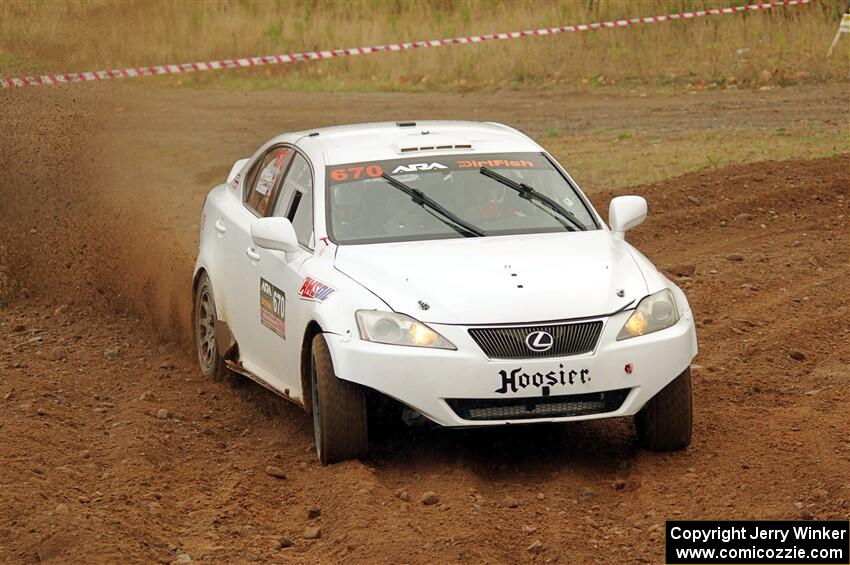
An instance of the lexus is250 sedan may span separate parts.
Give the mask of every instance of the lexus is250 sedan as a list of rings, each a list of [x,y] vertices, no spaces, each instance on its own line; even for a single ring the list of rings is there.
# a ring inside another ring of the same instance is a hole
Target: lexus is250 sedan
[[[194,329],[200,366],[205,375],[239,372],[303,407],[313,420],[318,457],[325,464],[365,455],[368,445],[367,413],[374,406],[402,406],[405,414],[446,427],[494,426],[634,416],[639,444],[651,450],[680,450],[690,443],[692,419],[690,363],[698,351],[693,316],[684,293],[625,240],[625,233],[645,220],[648,204],[639,196],[622,196],[611,200],[607,225],[562,166],[539,145],[515,129],[494,123],[433,121],[365,124],[324,128],[280,135],[265,143],[249,158],[236,161],[226,182],[209,191],[203,210],[199,251],[194,276]]]

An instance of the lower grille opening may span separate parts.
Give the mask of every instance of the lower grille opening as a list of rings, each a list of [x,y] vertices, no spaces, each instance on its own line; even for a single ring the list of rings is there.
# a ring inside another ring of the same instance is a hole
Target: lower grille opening
[[[567,417],[614,412],[620,408],[628,395],[630,389],[618,389],[618,390],[570,395],[520,398],[456,399],[445,399],[449,406],[460,418],[473,421],[488,420],[516,420],[542,418]]]

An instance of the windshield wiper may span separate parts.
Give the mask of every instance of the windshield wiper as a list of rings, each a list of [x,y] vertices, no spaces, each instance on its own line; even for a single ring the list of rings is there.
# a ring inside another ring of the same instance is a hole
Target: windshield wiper
[[[410,196],[413,202],[428,210],[428,208],[439,213],[442,217],[436,215],[432,213],[433,216],[452,228],[466,237],[482,237],[486,234],[479,229],[451,212],[419,190],[411,187],[402,182],[397,180],[385,173],[380,176],[392,186]]]
[[[573,226],[568,225],[561,219],[553,215],[564,227],[570,231],[575,231],[576,227],[579,231],[586,231],[587,227],[578,220],[575,215],[554,200],[525,183],[517,182],[486,167],[482,166],[480,169],[480,173],[516,191],[519,195],[519,197],[530,201],[535,200],[543,204],[551,210],[570,222]]]

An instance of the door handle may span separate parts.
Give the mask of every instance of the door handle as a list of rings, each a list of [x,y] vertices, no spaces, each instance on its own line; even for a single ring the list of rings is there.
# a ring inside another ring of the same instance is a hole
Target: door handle
[[[215,222],[214,226],[217,232],[224,234],[227,230],[226,226],[220,219]]]
[[[253,247],[249,247],[246,251],[246,255],[253,261],[259,261],[260,259],[260,255],[255,251]]]

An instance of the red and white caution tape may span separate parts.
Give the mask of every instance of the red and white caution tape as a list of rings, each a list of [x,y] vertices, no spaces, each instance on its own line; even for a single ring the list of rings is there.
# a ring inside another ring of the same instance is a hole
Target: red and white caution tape
[[[471,44],[489,41],[551,35],[561,33],[604,29],[677,20],[684,20],[715,15],[731,14],[807,4],[813,0],[778,0],[770,2],[665,15],[615,20],[586,24],[570,25],[502,33],[479,35],[352,48],[212,61],[72,73],[17,77],[6,79],[0,78],[0,87],[5,88],[61,84],[158,75],[168,75],[217,70],[318,60],[340,57],[448,46],[458,44]]]

